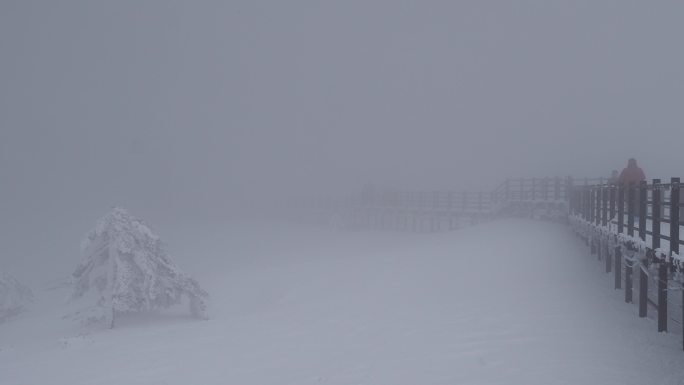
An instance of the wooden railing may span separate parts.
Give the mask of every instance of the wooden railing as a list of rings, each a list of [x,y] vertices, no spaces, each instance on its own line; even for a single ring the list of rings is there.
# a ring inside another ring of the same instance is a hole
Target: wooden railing
[[[632,304],[634,292],[639,292],[639,317],[647,317],[649,307],[657,310],[658,331],[668,331],[668,320],[681,325],[684,336],[684,259],[679,256],[680,245],[684,244],[680,236],[684,215],[684,199],[679,178],[672,178],[669,183],[663,183],[658,179],[638,184],[618,185],[605,178],[584,178],[580,179],[552,177],[507,179],[491,191],[478,192],[440,191],[403,191],[366,189],[359,193],[344,199],[323,199],[312,205],[311,200],[302,200],[302,206],[316,213],[316,219],[328,224],[331,217],[348,227],[416,232],[454,230],[464,221],[471,223],[509,216],[518,216],[565,221],[569,218],[577,234],[583,237],[593,254],[605,263],[606,273],[614,274],[615,289],[624,289],[625,301]],[[632,279],[636,268],[639,272],[639,280]]]
[[[668,332],[668,320],[680,324],[684,337],[684,259],[679,255],[680,245],[684,244],[680,237],[684,207],[680,178],[671,178],[670,183],[663,183],[657,178],[650,183],[643,181],[638,184],[621,185],[610,183],[589,184],[573,188],[570,198],[570,214],[578,234],[584,237],[591,250],[601,260],[605,260],[606,273],[614,272],[616,290],[624,285],[626,303],[633,303],[634,293],[638,291],[639,317],[647,317],[649,307],[656,309],[658,332]],[[639,280],[633,280],[634,269],[639,271]]]
[[[611,226],[612,231],[618,234],[625,233],[631,236],[638,235],[643,241],[647,241],[653,250],[663,248],[675,253],[679,253],[679,246],[684,243],[680,238],[680,227],[684,224],[681,220],[684,207],[681,197],[680,178],[672,178],[670,183],[661,183],[661,179],[655,179],[650,183],[643,181],[637,185],[633,183],[628,185],[604,184],[588,185],[575,188],[570,201],[570,208],[572,213],[591,223],[604,226]]]

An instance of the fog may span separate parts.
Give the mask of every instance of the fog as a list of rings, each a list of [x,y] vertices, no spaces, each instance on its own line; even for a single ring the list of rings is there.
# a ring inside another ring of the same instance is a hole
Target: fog
[[[1,87],[2,199],[4,222],[26,215],[72,215],[117,204],[184,215],[216,209],[249,197],[317,191],[350,191],[367,182],[402,188],[491,188],[506,176],[601,176],[624,166],[627,157],[637,157],[649,176],[676,176],[681,156],[684,52],[678,48],[684,28],[680,22],[684,6],[678,2],[500,2],[316,1],[146,2],[123,1],[114,3],[4,1],[0,7]]]
[[[0,4],[0,269],[41,290],[69,276],[79,259],[79,240],[113,206],[123,206],[157,230],[176,258],[214,292],[216,320],[240,318],[249,331],[251,309],[277,312],[278,294],[304,309],[321,305],[307,296],[334,282],[355,291],[344,274],[357,275],[367,290],[340,302],[371,313],[385,293],[375,285],[376,273],[422,304],[421,293],[442,299],[427,304],[439,309],[451,303],[440,286],[432,286],[428,264],[418,264],[412,251],[438,266],[437,281],[450,291],[448,272],[461,269],[450,258],[461,243],[474,252],[490,239],[486,228],[439,239],[435,250],[421,234],[339,235],[318,230],[302,234],[296,225],[255,224],[244,220],[271,214],[274,205],[303,197],[346,197],[372,185],[380,189],[435,191],[489,191],[509,177],[607,177],[635,157],[649,179],[682,176],[684,132],[684,53],[682,49],[684,1],[480,1],[405,0],[291,1],[55,1],[3,0]],[[521,228],[547,233],[546,246],[571,244],[558,229],[528,223]],[[300,265],[322,281],[296,287]],[[42,312],[53,308],[36,305],[26,325],[42,325]],[[244,276],[230,276],[233,267],[252,258]],[[589,314],[584,302],[571,297],[572,309]],[[556,258],[579,277],[584,267]],[[573,291],[574,276],[563,281],[564,294]],[[303,255],[326,256],[312,266]],[[206,335],[212,337],[224,328],[216,322]],[[258,285],[275,283],[272,290],[260,294]],[[359,257],[347,266],[336,265],[351,255]],[[504,242],[516,242],[528,233],[521,231]],[[424,279],[425,287],[401,286]],[[387,366],[397,373],[412,365]],[[553,292],[555,283],[548,278],[543,284]],[[402,320],[404,304],[397,303],[398,318]],[[549,296],[544,302],[553,308],[556,299]],[[532,318],[522,325],[534,332]],[[537,286],[520,287],[535,295]],[[16,346],[29,340],[15,335]],[[293,376],[291,383],[309,383]],[[8,366],[20,372],[22,363]],[[395,253],[403,262],[393,265]],[[614,351],[630,350],[615,344]]]
[[[69,1],[3,1],[0,5],[0,157],[2,249],[29,232],[48,233],[72,224],[81,229],[115,204],[127,207],[144,217],[164,221],[228,217],[234,208],[301,194],[345,195],[368,183],[390,188],[424,190],[444,189],[465,190],[491,189],[506,177],[605,176],[624,165],[628,157],[637,157],[648,178],[680,175],[684,134],[684,51],[678,48],[684,27],[681,21],[684,5],[679,2],[409,1],[233,1],[229,2],[127,1],[100,3]]]

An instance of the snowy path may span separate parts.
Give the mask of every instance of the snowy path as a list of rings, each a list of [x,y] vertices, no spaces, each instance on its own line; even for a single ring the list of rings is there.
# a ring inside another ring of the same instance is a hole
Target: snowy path
[[[635,308],[621,303],[621,292],[614,292],[600,267],[564,226],[530,221],[514,220],[490,223],[448,234],[334,233],[311,230],[291,231],[286,235],[265,229],[257,236],[214,234],[166,236],[178,263],[200,279],[212,295],[212,319],[205,322],[186,318],[183,308],[173,314],[142,317],[123,321],[117,329],[79,336],[77,327],[61,319],[63,291],[36,292],[41,298],[30,313],[0,326],[0,384],[89,384],[220,384],[259,385],[282,384],[399,384],[416,385],[443,384],[684,384],[684,357],[678,337],[656,333],[653,321],[635,318]],[[489,234],[499,234],[496,244],[487,243]]]

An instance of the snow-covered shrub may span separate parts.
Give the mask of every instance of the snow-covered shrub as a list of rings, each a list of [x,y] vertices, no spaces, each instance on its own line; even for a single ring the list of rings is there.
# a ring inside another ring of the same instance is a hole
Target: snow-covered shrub
[[[32,301],[33,297],[32,291],[27,287],[18,282],[17,280],[5,273],[0,273],[0,322],[2,322],[24,310],[25,306],[28,302]]]
[[[83,259],[72,275],[75,281],[73,298],[81,298],[87,293],[93,294],[94,305],[74,315],[84,323],[106,322],[113,328],[115,318],[118,313],[130,313],[165,308],[179,303],[185,295],[189,300],[191,314],[199,318],[206,318],[206,302],[208,295],[195,280],[189,277],[174,264],[164,250],[159,237],[152,232],[150,228],[121,208],[116,208],[98,221],[94,229],[88,233],[82,244]]]

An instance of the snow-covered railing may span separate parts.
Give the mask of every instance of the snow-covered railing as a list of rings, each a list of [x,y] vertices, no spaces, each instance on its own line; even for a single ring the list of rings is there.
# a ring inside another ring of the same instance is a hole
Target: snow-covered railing
[[[592,185],[574,186],[570,198],[570,212],[595,225],[610,226],[613,232],[637,236],[648,243],[652,249],[661,249],[678,253],[680,245],[684,245],[684,241],[680,237],[680,227],[684,224],[681,220],[684,208],[680,178],[672,178],[670,183],[664,184],[658,179],[654,179],[650,184],[644,181],[639,184],[621,185],[606,183]],[[668,243],[661,245],[662,240]]]
[[[572,177],[560,178],[562,177],[546,177],[544,178],[525,178],[507,179],[496,188],[493,192],[501,199],[507,201],[544,201],[567,202],[571,194],[572,188],[575,182]],[[594,180],[586,178],[583,180]]]
[[[566,221],[569,207],[568,200],[573,182],[572,178],[548,178],[530,178],[508,179],[491,191],[408,191],[388,189],[377,189],[370,184],[359,193],[339,199],[326,198],[312,199],[302,199],[297,202],[291,202],[287,213],[296,219],[344,227],[423,232],[429,231],[453,230],[460,227],[462,223],[475,223],[503,216],[521,216]]]
[[[615,274],[615,287],[621,289],[624,282],[626,302],[631,304],[635,285],[639,293],[639,315],[646,318],[649,305],[658,309],[658,331],[667,331],[668,316],[684,326],[684,257],[679,253],[680,231],[684,197],[680,198],[679,178],[673,178],[669,184],[662,184],[657,178],[650,184],[646,182],[624,186],[612,183],[606,178],[586,178],[580,179],[554,177],[507,179],[490,192],[415,191],[379,190],[370,185],[357,194],[341,199],[304,200],[299,206],[308,218],[338,227],[365,228],[407,231],[439,231],[445,228],[452,230],[458,228],[463,221],[470,223],[510,216],[569,221],[576,233],[584,239],[592,252],[605,262],[606,272]],[[649,297],[649,287],[657,287],[657,301]],[[635,281],[632,276],[638,269],[639,279]],[[673,312],[668,313],[668,303]]]
[[[606,272],[610,273],[614,261],[615,289],[621,288],[623,281],[625,286],[625,301],[632,304],[634,285],[638,286],[639,317],[647,317],[649,306],[657,308],[658,332],[668,332],[668,319],[682,325],[684,336],[684,257],[679,252],[680,245],[684,244],[680,237],[681,213],[684,208],[680,199],[682,192],[679,178],[672,178],[670,184],[662,184],[657,178],[650,184],[644,181],[639,184],[619,185],[606,183],[573,187],[570,199],[570,222],[574,230],[591,247],[591,253],[606,261]],[[632,274],[636,268],[639,272],[639,279],[634,282]],[[651,299],[651,294],[655,291],[657,300]],[[624,262],[624,280],[622,276],[622,262]],[[658,289],[649,291],[653,285]]]

